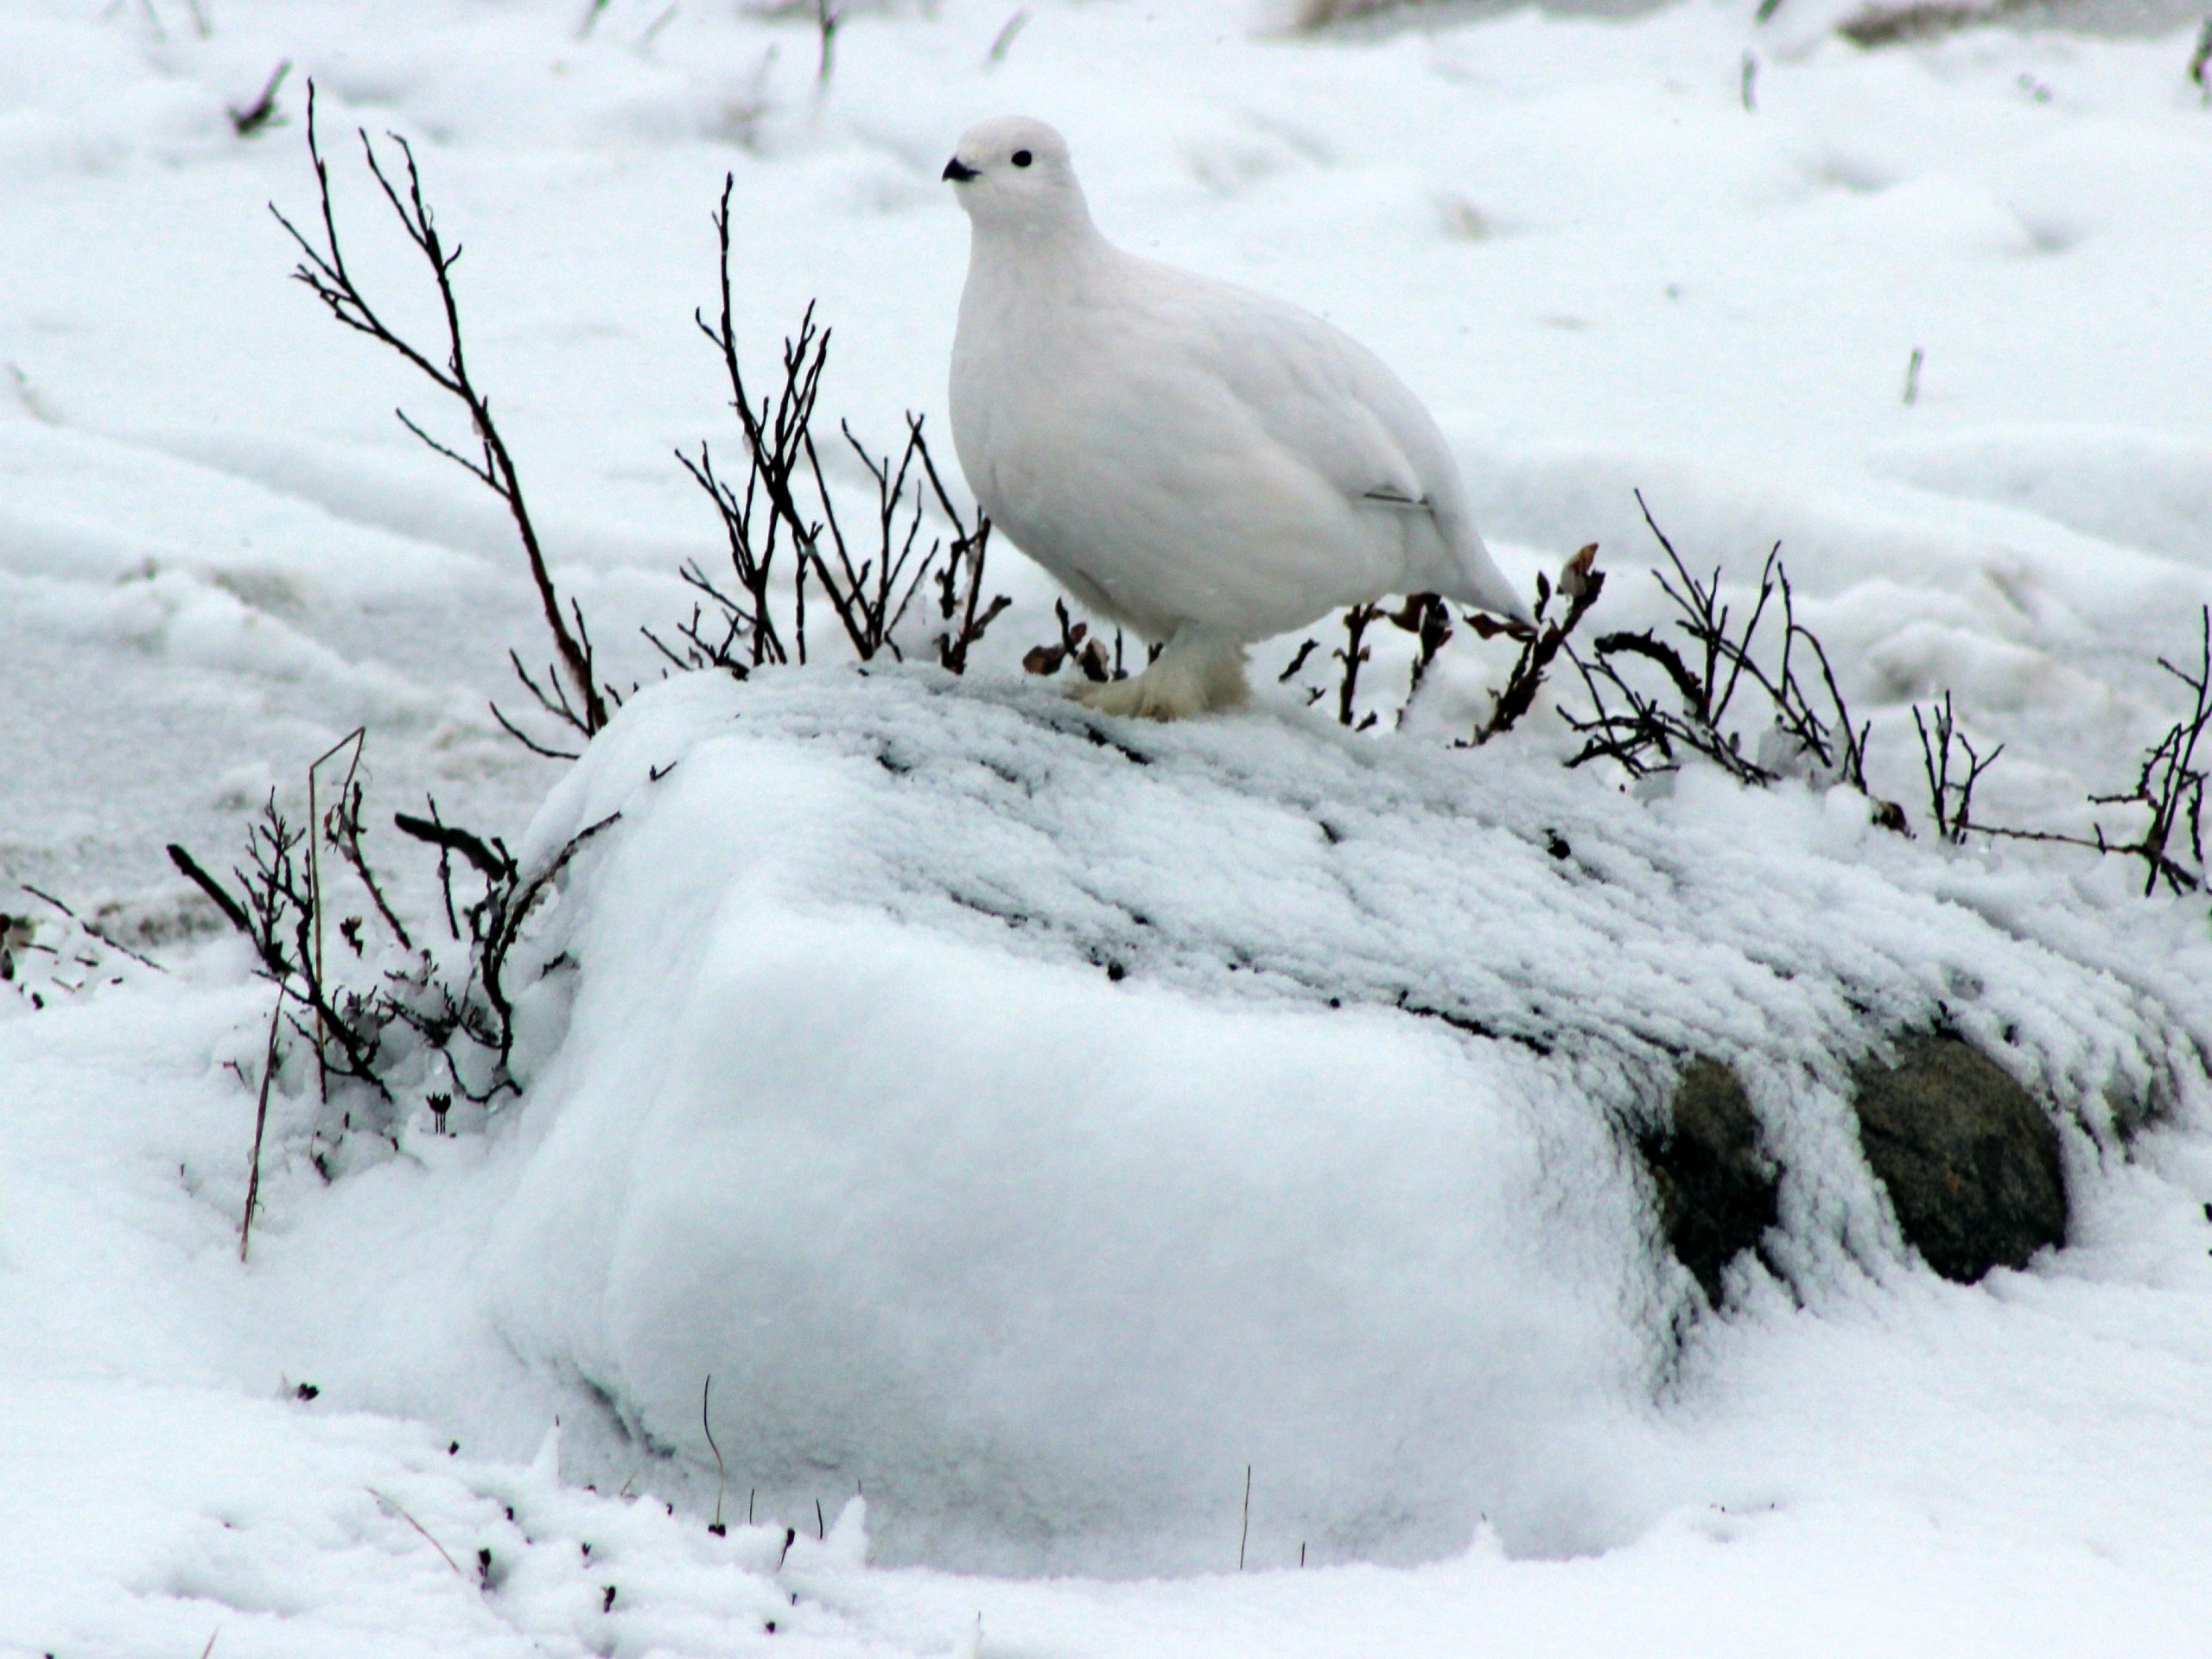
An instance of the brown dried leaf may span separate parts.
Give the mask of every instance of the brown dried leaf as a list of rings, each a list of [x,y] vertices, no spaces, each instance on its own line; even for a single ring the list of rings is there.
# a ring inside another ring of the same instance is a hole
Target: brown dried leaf
[[[1580,597],[1589,586],[1589,580],[1599,543],[1586,544],[1562,566],[1557,590],[1569,600]]]

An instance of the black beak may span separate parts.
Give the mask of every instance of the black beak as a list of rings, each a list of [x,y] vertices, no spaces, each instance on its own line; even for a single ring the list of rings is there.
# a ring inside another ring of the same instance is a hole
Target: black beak
[[[948,162],[941,175],[942,180],[957,182],[964,182],[980,176],[979,171],[964,164],[956,157]]]

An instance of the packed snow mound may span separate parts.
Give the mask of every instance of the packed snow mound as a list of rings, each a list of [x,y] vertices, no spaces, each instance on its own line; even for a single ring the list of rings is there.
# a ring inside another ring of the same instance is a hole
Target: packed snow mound
[[[1791,785],[1759,794],[1692,773],[1666,798],[1636,799],[1517,737],[1478,750],[1353,734],[1289,706],[1164,728],[1091,715],[1042,686],[901,668],[678,678],[635,697],[547,802],[522,855],[541,868],[592,824],[539,938],[518,1021],[530,1090],[512,1146],[521,1167],[486,1258],[491,1300],[509,1341],[601,1397],[626,1450],[712,1468],[700,1412],[706,1378],[731,1486],[785,1503],[864,1488],[890,1555],[1016,1566],[1222,1567],[1233,1555],[1248,1465],[1268,1532],[1332,1558],[1431,1555],[1462,1547],[1486,1518],[1511,1549],[1573,1552],[1628,1537],[1673,1498],[1664,1397],[1681,1332],[1703,1300],[1661,1245],[1625,1128],[1655,1121],[1685,1059],[1709,1054],[1738,1068],[1786,1176],[1769,1258],[1802,1298],[1914,1268],[1860,1154],[1847,1100],[1850,1065],[1905,1031],[1955,1028],[2038,1093],[2060,1117],[2080,1217],[2133,1116],[2207,1104],[2202,916],[2131,897],[2124,871],[2067,875],[1911,843],[1870,824],[1863,798]]]

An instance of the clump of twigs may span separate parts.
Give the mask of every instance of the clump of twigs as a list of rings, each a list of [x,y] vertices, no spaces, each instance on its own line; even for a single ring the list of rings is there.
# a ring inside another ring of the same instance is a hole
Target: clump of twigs
[[[1973,794],[1981,777],[2004,751],[2002,743],[1985,755],[1979,752],[1955,724],[1951,694],[1946,690],[1941,706],[1932,709],[1925,721],[1917,705],[1911,710],[1921,745],[1929,798],[1930,816],[1937,839],[1955,845],[1964,844],[1973,826]],[[1963,773],[1955,772],[1955,760],[1964,761]]]
[[[1344,645],[1329,652],[1326,659],[1338,664],[1334,691],[1338,720],[1343,726],[1366,732],[1380,722],[1380,711],[1357,709],[1363,669],[1373,658],[1367,639],[1369,630],[1380,620],[1415,636],[1415,648],[1404,699],[1397,708],[1393,724],[1402,727],[1437,658],[1455,633],[1452,608],[1443,598],[1431,592],[1407,594],[1395,610],[1376,602],[1347,607],[1340,617],[1346,635]],[[1291,659],[1277,676],[1280,683],[1296,681],[1322,642],[1310,636],[1300,642]],[[1486,639],[1498,630],[1492,619],[1470,611],[1464,620]],[[1329,685],[1304,685],[1309,706],[1332,694]]]
[[[2158,664],[2189,691],[2186,710],[2139,757],[2134,785],[2124,791],[2089,796],[2091,807],[2139,809],[2142,830],[2131,838],[2095,822],[2088,836],[1989,823],[1974,817],[1973,791],[1979,779],[2004,750],[2002,745],[1982,756],[1955,725],[1948,691],[1928,721],[1915,709],[1933,818],[1941,838],[1961,845],[1974,833],[2009,840],[2058,844],[2138,859],[2145,867],[2144,894],[2152,896],[2162,883],[2174,894],[2202,889],[2207,879],[2202,820],[2209,762],[2199,760],[2208,728],[2212,726],[2212,606],[2200,611],[2200,652],[2192,672],[2160,656]]]
[[[404,191],[365,129],[358,129],[365,165],[408,239],[428,266],[440,303],[446,336],[442,346],[422,347],[394,330],[359,287],[341,245],[333,201],[328,166],[320,149],[315,118],[315,88],[308,83],[307,137],[320,194],[321,238],[312,240],[271,202],[270,210],[303,256],[293,275],[324,304],[336,321],[390,348],[467,411],[475,454],[467,454],[433,436],[402,410],[397,416],[424,445],[467,470],[503,502],[519,537],[556,658],[540,676],[531,674],[518,652],[509,652],[513,671],[542,712],[577,736],[588,739],[604,726],[620,696],[599,678],[582,611],[571,600],[565,607],[554,584],[514,459],[468,366],[453,273],[463,248],[447,243],[424,197],[416,157],[405,137],[386,134],[404,167]],[[526,734],[493,704],[493,712],[503,728],[532,751],[556,758],[575,758]]]
[[[525,872],[498,836],[485,836],[444,822],[431,800],[429,817],[396,813],[393,823],[404,834],[439,850],[438,878],[449,936],[467,948],[467,976],[457,989],[437,978],[431,954],[421,953],[416,973],[391,976],[393,1017],[411,1027],[444,1062],[455,1088],[474,1103],[484,1104],[516,1088],[508,1071],[513,1043],[513,1005],[504,976],[525,923],[578,854],[621,818],[616,811],[579,831],[539,868]],[[453,885],[456,855],[482,884],[479,894],[457,911]],[[465,1065],[457,1042],[465,1039],[477,1052],[480,1065]]]
[[[754,398],[740,359],[731,275],[733,174],[714,214],[720,251],[718,318],[694,317],[721,357],[745,445],[745,467],[734,479],[718,471],[710,446],[677,457],[716,507],[728,554],[727,575],[691,560],[679,574],[696,596],[690,616],[664,636],[648,626],[643,635],[676,668],[722,670],[743,677],[760,668],[808,660],[808,597],[834,615],[855,657],[902,658],[901,629],[910,616],[935,613],[930,639],[939,664],[957,674],[1010,599],[985,594],[989,520],[962,512],[936,467],[919,415],[908,414],[905,440],[894,454],[876,454],[841,422],[842,439],[874,486],[866,530],[841,515],[814,429],[830,335],[810,307],[782,350],[780,382],[772,397]],[[396,162],[361,130],[365,166],[432,276],[446,336],[437,347],[422,347],[390,327],[355,281],[340,237],[310,82],[306,135],[320,193],[321,237],[310,237],[270,205],[303,257],[295,273],[339,321],[392,350],[466,410],[476,451],[468,454],[434,436],[403,410],[397,417],[422,442],[467,471],[502,500],[516,528],[554,649],[551,664],[535,672],[511,649],[511,667],[540,713],[573,737],[588,740],[604,727],[622,696],[600,674],[584,611],[556,590],[513,456],[468,365],[453,274],[462,250],[443,239],[407,139],[387,134]],[[535,753],[570,760],[575,753],[524,728],[493,703],[492,712],[504,729]],[[823,12],[825,50],[836,15]]]
[[[1074,620],[1064,599],[1055,601],[1055,612],[1060,632],[1058,643],[1032,647],[1022,658],[1024,671],[1033,675],[1049,676],[1058,673],[1064,664],[1072,662],[1086,680],[1098,684],[1125,677],[1121,666],[1121,637],[1117,629],[1115,654],[1109,658],[1102,639],[1091,632],[1087,622]]]
[[[1598,545],[1586,543],[1565,563],[1555,587],[1539,573],[1534,626],[1514,620],[1503,621],[1478,613],[1470,617],[1471,626],[1484,639],[1503,634],[1520,642],[1522,649],[1503,689],[1496,695],[1491,714],[1475,733],[1474,742],[1482,743],[1512,728],[1528,711],[1554,661],[1603,591],[1605,575],[1594,567]],[[1554,598],[1567,601],[1562,613],[1547,617]]]
[[[35,1010],[42,1010],[56,997],[76,995],[103,986],[124,983],[132,972],[126,963],[165,973],[160,964],[117,938],[93,917],[86,916],[59,898],[26,881],[20,891],[54,911],[52,918],[0,912],[0,983]]]
[[[319,896],[307,873],[303,849],[309,832],[296,826],[278,804],[273,791],[248,828],[243,861],[231,869],[235,890],[219,880],[179,843],[169,843],[166,851],[175,868],[198,887],[254,949],[257,973],[277,988],[280,1010],[288,1000],[302,1011],[291,1018],[297,1036],[310,1045],[326,1088],[330,1076],[356,1080],[388,1106],[393,1099],[377,1065],[386,1016],[375,993],[337,987],[326,976],[315,936],[323,916]]]
[[[309,767],[308,821],[296,823],[272,792],[248,829],[243,857],[223,879],[180,844],[168,847],[170,861],[252,947],[257,973],[276,988],[262,1070],[241,1252],[250,1236],[272,1084],[289,1049],[303,1044],[314,1065],[326,1128],[374,1133],[396,1144],[393,1124],[402,1097],[419,1095],[442,1134],[456,1094],[482,1107],[517,1090],[510,1071],[515,1008],[507,976],[527,921],[577,855],[620,818],[615,813],[582,830],[541,866],[524,870],[500,841],[444,822],[433,800],[427,817],[395,814],[397,829],[435,850],[448,941],[422,938],[401,919],[364,849],[363,732],[357,728]],[[361,914],[342,914],[324,854],[333,855],[369,902]],[[317,769],[343,755],[351,756],[331,805],[318,810]],[[474,896],[455,900],[455,874],[481,883]]]
[[[1637,778],[1677,767],[1685,753],[1703,755],[1743,783],[1764,785],[1789,774],[1845,784],[1865,794],[1867,726],[1854,721],[1821,641],[1797,618],[1791,584],[1776,544],[1762,567],[1756,598],[1743,620],[1719,596],[1720,569],[1702,581],[1688,569],[1637,493],[1637,500],[1670,567],[1651,573],[1676,612],[1673,632],[1688,650],[1653,629],[1600,635],[1590,657],[1574,658],[1592,705],[1587,718],[1561,711],[1584,743],[1571,766],[1607,759]],[[1751,693],[1768,719],[1757,741],[1747,750],[1743,733],[1726,724],[1739,693]],[[1781,637],[1770,664],[1762,658],[1762,627],[1778,607]],[[1902,832],[1904,815],[1893,803],[1876,802],[1878,821]]]
[[[965,671],[970,650],[1011,601],[1003,595],[982,601],[989,524],[980,513],[971,527],[946,490],[926,441],[922,416],[908,414],[906,441],[896,455],[877,455],[841,422],[842,436],[872,481],[875,496],[871,531],[848,536],[812,429],[831,335],[809,308],[781,351],[781,382],[772,397],[755,398],[747,382],[737,345],[731,275],[731,175],[715,214],[720,251],[720,310],[714,324],[698,312],[694,321],[720,355],[746,446],[745,475],[734,482],[717,473],[710,445],[677,458],[713,502],[724,528],[729,575],[711,575],[697,560],[685,565],[682,579],[701,597],[672,644],[647,629],[646,639],[672,664],[684,669],[717,668],[744,677],[758,668],[807,659],[807,596],[810,582],[860,660],[903,656],[897,632],[919,596],[938,613],[933,642],[940,664],[955,672]],[[778,560],[788,550],[791,595],[788,626],[776,615]],[[932,504],[953,532],[924,540],[926,515]]]

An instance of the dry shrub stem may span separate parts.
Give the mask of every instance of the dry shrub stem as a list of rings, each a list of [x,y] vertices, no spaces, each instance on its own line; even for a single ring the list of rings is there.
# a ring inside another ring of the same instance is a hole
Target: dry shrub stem
[[[702,1429],[715,1461],[717,1469],[717,1494],[713,1519],[707,1529],[716,1536],[726,1535],[727,1528],[721,1517],[726,1484],[726,1465],[712,1431],[709,1410],[711,1373],[708,1373],[702,1384]]]
[[[1981,757],[1954,723],[1949,692],[1927,721],[1915,708],[1933,817],[1942,837],[1958,845],[1976,832],[2002,839],[2057,844],[2139,859],[2145,867],[2144,896],[2152,896],[2162,882],[2174,894],[2201,890],[2206,883],[2202,812],[2209,772],[2198,756],[2212,717],[2212,605],[2200,609],[2200,656],[2193,673],[2160,656],[2158,664],[2191,694],[2187,711],[2142,753],[2132,789],[2088,797],[2089,805],[2141,808],[2145,816],[2141,834],[2124,840],[2098,822],[2088,836],[2021,829],[1976,820],[1972,811],[1974,785],[2003,747]],[[2184,866],[2174,849],[2177,838],[2182,838],[2196,869]],[[1954,782],[1954,748],[1965,759],[1966,777]]]
[[[479,453],[468,457],[430,435],[402,410],[395,415],[426,446],[462,467],[503,500],[520,538],[558,661],[542,684],[525,671],[518,655],[512,657],[516,671],[542,711],[587,739],[605,726],[617,695],[599,683],[581,612],[571,603],[565,610],[549,569],[513,459],[467,365],[460,311],[451,275],[463,251],[459,244],[448,248],[423,196],[416,161],[405,137],[386,134],[404,162],[405,190],[399,189],[365,130],[358,129],[366,166],[405,233],[429,267],[439,297],[446,335],[442,362],[393,330],[360,291],[347,265],[335,221],[327,163],[321,151],[315,121],[315,88],[311,79],[308,92],[307,137],[318,187],[322,241],[311,241],[271,202],[270,210],[303,255],[293,276],[320,299],[337,321],[386,346],[467,410]],[[493,706],[501,725],[537,753],[561,756],[524,734]]]
[[[364,1083],[388,1104],[392,1098],[374,1063],[384,1020],[372,995],[329,988],[315,966],[313,937],[319,912],[311,887],[303,878],[299,858],[306,832],[295,829],[276,804],[273,792],[248,830],[245,864],[232,870],[242,896],[234,897],[181,845],[170,843],[166,850],[175,868],[200,887],[251,944],[257,957],[257,971],[313,1014],[316,1032],[293,1021],[328,1071]]]
[[[1502,633],[1521,643],[1521,652],[1503,689],[1497,694],[1490,716],[1477,731],[1473,741],[1479,745],[1510,729],[1529,711],[1554,661],[1563,649],[1572,652],[1567,642],[1603,591],[1605,577],[1594,565],[1598,544],[1586,544],[1563,564],[1556,588],[1540,574],[1534,626],[1516,621],[1501,621],[1477,613],[1469,619],[1478,636],[1487,639]],[[1567,601],[1564,614],[1548,620],[1548,613],[1555,596]]]
[[[104,946],[154,971],[167,974],[169,970],[143,954],[124,944],[59,898],[28,882],[20,883],[22,891],[52,906],[73,921],[90,938]]]
[[[277,987],[279,1015],[288,997],[305,1013],[285,1018],[316,1058],[320,1074],[361,1083],[385,1109],[397,1104],[389,1080],[412,1046],[387,1041],[396,1027],[410,1032],[449,1075],[454,1090],[481,1105],[517,1089],[509,1071],[513,1038],[513,1005],[505,981],[510,960],[530,917],[575,856],[620,817],[612,813],[572,836],[542,868],[525,874],[502,842],[444,823],[432,802],[428,819],[397,814],[394,825],[410,837],[435,848],[449,930],[468,950],[467,970],[457,983],[448,981],[430,950],[419,948],[392,911],[361,848],[363,790],[350,769],[339,801],[322,817],[319,833],[353,869],[409,959],[404,967],[386,969],[365,989],[338,983],[317,948],[327,897],[302,858],[309,832],[295,828],[271,797],[249,830],[245,859],[226,884],[178,844],[167,849],[172,862],[251,944],[260,974]],[[482,893],[462,911],[454,903],[453,858],[457,855],[482,879]],[[273,1034],[255,1132],[258,1147],[277,1050]],[[360,918],[348,916],[338,929],[357,957],[363,955]],[[431,1109],[442,1118],[452,1099],[448,1094],[430,1096]]]
[[[1569,766],[1610,759],[1637,778],[1677,766],[1682,751],[1705,755],[1744,784],[1767,785],[1778,779],[1793,759],[1821,776],[1869,795],[1864,768],[1868,726],[1854,721],[1822,643],[1796,615],[1794,592],[1777,543],[1765,558],[1751,613],[1737,626],[1734,610],[1719,599],[1720,569],[1702,582],[1691,572],[1638,493],[1636,499],[1671,569],[1651,573],[1677,613],[1674,627],[1688,643],[1688,655],[1651,630],[1600,635],[1590,658],[1573,658],[1593,705],[1589,718],[1564,715],[1585,743]],[[1738,693],[1748,684],[1764,696],[1782,753],[1745,753],[1741,735],[1723,727]],[[1755,654],[1763,625],[1778,598],[1782,627],[1778,659],[1770,670]],[[1903,810],[1893,803],[1875,801],[1877,822],[1902,833],[1906,829]],[[1662,677],[1661,690],[1641,685],[1626,670],[1635,660],[1650,664]],[[1816,676],[1809,691],[1803,673],[1808,661]]]
[[[1917,705],[1911,710],[1921,745],[1934,827],[1938,838],[1955,845],[1964,843],[1972,827],[1974,790],[1984,773],[2004,751],[2002,743],[1986,755],[1980,753],[1955,723],[1951,693],[1946,690],[1940,708],[1933,709],[1925,721]],[[1965,760],[1964,777],[1954,779],[1954,749]]]
[[[781,381],[772,398],[755,398],[747,382],[737,344],[731,273],[733,174],[714,214],[719,248],[719,314],[714,325],[699,311],[694,321],[720,356],[746,444],[747,466],[741,484],[733,484],[716,472],[709,446],[677,458],[714,503],[723,524],[734,584],[727,587],[695,560],[681,574],[701,599],[671,644],[646,629],[647,640],[679,669],[718,667],[742,677],[758,667],[808,659],[804,601],[810,580],[819,589],[859,658],[903,655],[893,636],[919,594],[933,588],[940,624],[935,641],[941,666],[963,673],[971,648],[1011,601],[982,599],[989,524],[979,515],[972,530],[946,490],[926,442],[922,417],[909,412],[906,441],[896,455],[876,455],[842,423],[841,434],[876,488],[874,535],[856,545],[840,520],[812,429],[831,336],[810,306],[782,349]],[[788,641],[770,604],[778,553],[785,543],[791,549],[794,617]],[[925,515],[931,501],[954,532],[950,541],[922,541]]]
[[[441,879],[449,883],[450,854],[458,852],[483,878],[484,892],[465,912],[472,949],[473,976],[459,996],[445,989],[445,1003],[429,1016],[403,1001],[394,1004],[394,1015],[413,1027],[446,1056],[456,1088],[479,1104],[516,1087],[505,1071],[512,1045],[512,1005],[503,980],[506,964],[529,918],[577,854],[622,817],[617,810],[578,832],[540,869],[526,879],[502,842],[442,823],[433,803],[429,819],[397,813],[394,825],[414,838],[441,849]],[[441,1020],[449,1012],[461,1030],[496,1055],[494,1084],[483,1092],[470,1090],[453,1060],[450,1042],[456,1028]],[[472,995],[480,995],[492,1016],[488,1022],[471,1021]]]
[[[1340,725],[1363,730],[1376,723],[1373,714],[1355,724],[1354,707],[1362,665],[1370,661],[1372,655],[1363,641],[1367,629],[1383,611],[1376,603],[1351,606],[1343,615],[1346,639],[1344,645],[1332,652],[1332,658],[1341,665],[1338,691],[1338,717]]]
[[[254,1129],[250,1158],[249,1181],[242,1214],[238,1260],[243,1263],[248,1260],[251,1223],[258,1202],[258,1189],[270,1094],[278,1058],[278,1041],[285,992],[280,984],[272,1008],[257,1096]]]
[[[1397,717],[1397,724],[1402,725],[1439,654],[1454,634],[1450,608],[1440,596],[1430,592],[1408,595],[1399,611],[1389,614],[1389,620],[1400,629],[1415,634],[1418,644],[1416,657],[1411,668],[1406,701]]]

